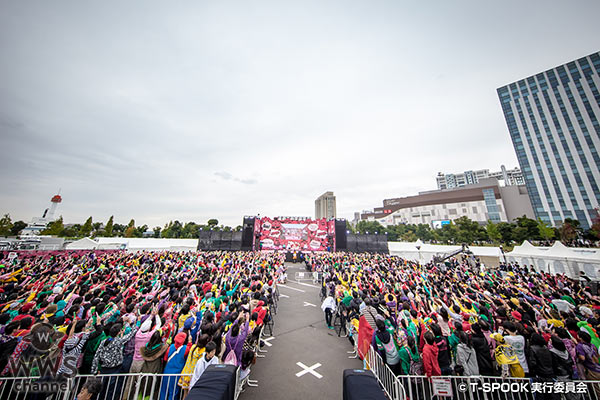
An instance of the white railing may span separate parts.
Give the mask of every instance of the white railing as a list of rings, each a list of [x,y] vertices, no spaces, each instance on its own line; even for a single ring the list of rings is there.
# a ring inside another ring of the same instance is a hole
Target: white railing
[[[312,272],[295,272],[294,279],[296,282],[307,281],[315,283],[315,277]]]
[[[524,378],[509,378],[482,376],[442,376],[434,377],[401,375],[396,377],[374,348],[370,346],[368,351],[363,360],[365,369],[370,369],[376,376],[388,398],[392,400],[423,400],[449,398],[460,400],[534,400],[542,398],[550,398],[554,400],[600,400],[600,381],[582,380],[571,380]]]
[[[600,381],[575,380],[567,381],[552,379],[522,378],[509,378],[482,376],[471,376],[467,377],[451,376],[436,377],[428,378],[424,376],[401,376],[396,377],[404,387],[407,398],[411,400],[416,399],[429,399],[436,395],[441,398],[440,392],[450,392],[454,399],[463,400],[532,400],[542,398],[573,400],[600,400]]]
[[[102,383],[102,391],[95,399],[100,400],[152,400],[162,398],[166,400],[183,400],[189,391],[180,387],[180,379],[184,377],[191,377],[191,374],[102,374],[98,375],[78,375],[72,378],[57,379],[34,377],[0,377],[0,400],[24,400],[32,398],[39,398],[47,400],[74,400],[80,392],[88,379],[99,379]],[[236,371],[236,383],[235,398],[238,398],[244,384],[248,384],[248,377],[242,380],[239,376],[239,367]]]
[[[407,398],[403,387],[399,380],[382,358],[371,345],[369,349],[363,360],[365,368],[371,370],[377,378],[387,396],[392,400],[403,400]]]

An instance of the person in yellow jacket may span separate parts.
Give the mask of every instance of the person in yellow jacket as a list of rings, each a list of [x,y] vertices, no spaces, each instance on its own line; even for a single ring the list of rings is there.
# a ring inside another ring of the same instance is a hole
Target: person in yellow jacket
[[[510,376],[515,377],[526,377],[523,369],[519,362],[517,355],[513,347],[505,341],[504,337],[500,333],[496,333],[491,336],[495,341],[497,345],[494,353],[496,361],[502,370],[502,377],[506,378]]]
[[[183,397],[181,398],[186,398],[188,393],[190,389],[191,376],[194,372],[197,363],[205,352],[205,348],[211,337],[207,334],[199,335],[197,342],[191,348],[189,353],[185,364],[181,373],[182,375],[178,381],[178,385],[182,388],[183,392]]]

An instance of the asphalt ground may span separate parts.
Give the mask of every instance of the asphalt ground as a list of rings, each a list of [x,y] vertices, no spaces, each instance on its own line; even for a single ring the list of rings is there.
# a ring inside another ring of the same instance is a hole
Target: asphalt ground
[[[287,263],[288,284],[279,287],[280,296],[277,313],[274,317],[274,339],[268,340],[272,347],[264,346],[266,358],[257,358],[256,364],[251,367],[250,379],[257,379],[259,387],[246,387],[240,396],[240,400],[259,400],[282,399],[286,400],[329,399],[342,399],[342,374],[344,369],[353,368],[362,369],[363,365],[359,359],[349,359],[347,352],[353,349],[347,338],[338,338],[336,332],[327,328],[323,312],[320,307],[319,287],[308,280],[299,285],[294,280],[295,272],[306,272],[303,264]],[[300,376],[295,375],[305,369],[298,364],[298,361],[308,368],[321,363],[314,370],[321,378],[307,372]]]

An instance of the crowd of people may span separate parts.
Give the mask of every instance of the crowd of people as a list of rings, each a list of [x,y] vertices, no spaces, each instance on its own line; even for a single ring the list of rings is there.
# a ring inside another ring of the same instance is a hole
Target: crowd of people
[[[341,323],[341,332],[357,345],[360,353],[365,354],[365,346],[373,346],[395,375],[531,377],[542,381],[555,379],[566,381],[575,379],[600,380],[600,366],[598,358],[600,319],[600,299],[588,282],[537,272],[531,267],[512,264],[495,269],[485,268],[476,260],[459,257],[437,265],[432,263],[422,264],[387,255],[371,254],[332,253],[310,256],[306,262],[312,270],[322,273],[322,306],[327,323],[331,328],[336,315]]]
[[[149,398],[150,393],[159,393],[160,400],[183,398],[210,364],[222,363],[240,366],[241,379],[248,376],[260,344],[261,329],[271,320],[277,281],[284,272],[284,256],[254,252],[144,252],[132,253],[117,251],[109,253],[62,254],[45,257],[0,258],[0,372],[2,377],[29,376],[64,378],[88,374],[110,375],[98,383],[89,382],[77,389],[84,398],[96,396],[105,399],[133,400],[133,393],[139,393],[139,399]],[[134,375],[118,376],[138,373],[169,374],[176,375],[157,380],[141,379]],[[12,398],[6,387],[10,381],[0,381],[2,398]]]
[[[70,377],[89,374],[108,375],[98,382],[88,382],[77,389],[85,396],[99,395],[106,399],[134,400],[132,393],[139,393],[138,400],[157,392],[161,400],[183,398],[210,364],[225,363],[239,366],[242,378],[248,375],[260,343],[260,331],[271,320],[277,282],[285,279],[284,256],[274,253],[248,252],[115,252],[0,258],[0,372],[3,377],[26,376]],[[336,319],[341,331],[364,355],[371,345],[396,375],[530,377],[541,381],[600,380],[599,348],[600,299],[589,281],[579,281],[513,264],[491,269],[460,256],[441,264],[422,264],[383,254],[322,253],[305,256],[308,267],[322,275],[323,308],[327,325],[332,328]],[[172,374],[157,381],[138,377],[137,373]],[[0,381],[0,397],[9,398],[8,381]]]

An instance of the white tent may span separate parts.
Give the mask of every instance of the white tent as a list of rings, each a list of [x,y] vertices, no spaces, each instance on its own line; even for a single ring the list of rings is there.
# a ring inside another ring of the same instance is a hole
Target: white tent
[[[87,237],[78,240],[67,244],[65,247],[66,250],[90,250],[98,248],[98,242],[95,241]]]
[[[190,251],[197,250],[198,246],[198,239],[180,239],[158,238],[98,238],[99,248],[105,249],[110,248],[123,248],[132,251],[148,250],[149,251]]]
[[[388,242],[389,251],[391,255],[395,255],[409,260],[418,261],[425,263],[429,262],[437,255],[447,255],[462,248],[458,245],[447,245],[427,244],[418,240],[415,242]],[[469,250],[477,257],[487,256],[488,257],[501,257],[501,252],[499,247],[476,246],[469,246]]]
[[[556,241],[552,247],[536,247],[526,241],[520,246],[516,246],[512,252],[506,254],[507,261],[512,262],[516,262],[522,265],[533,266],[536,270],[556,274],[565,274],[572,278],[579,278],[580,271],[584,271],[587,276],[592,279],[600,280],[600,249],[580,248],[572,248],[564,246],[560,241]]]

